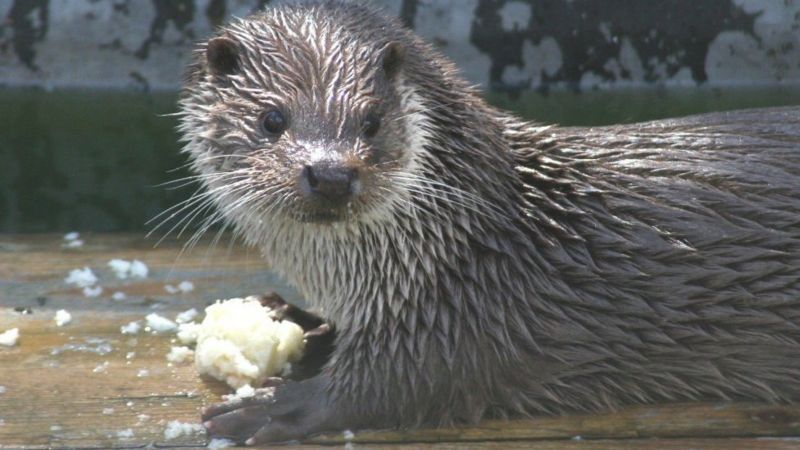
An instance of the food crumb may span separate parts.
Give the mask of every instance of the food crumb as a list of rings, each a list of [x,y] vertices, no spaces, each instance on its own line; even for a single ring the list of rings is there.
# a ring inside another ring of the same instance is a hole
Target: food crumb
[[[135,352],[131,351],[126,354],[126,360],[130,360],[134,358],[136,354]]]
[[[102,414],[105,415],[111,415],[115,412],[114,408],[112,408],[108,407],[110,408],[105,408],[102,410]]]
[[[58,425],[53,425],[50,427],[50,431],[57,432],[62,430],[62,427]]]
[[[247,384],[242,386],[236,390],[236,397],[240,398],[244,398],[251,397],[255,395],[255,391],[253,387],[251,385]]]
[[[79,232],[73,231],[74,232],[69,232],[64,235],[63,238],[66,241],[73,241],[79,239],[80,236]]]
[[[130,268],[130,274],[132,278],[145,278],[148,276],[149,270],[147,266],[142,262],[138,260],[132,260]]]
[[[145,369],[140,369],[137,373],[137,377],[139,377],[140,378],[149,376],[149,370]]]
[[[126,299],[126,295],[125,293],[120,291],[116,291],[112,296],[112,299],[118,301],[124,300]]]
[[[103,292],[103,288],[100,286],[88,286],[83,288],[83,294],[87,297],[94,298],[92,297],[97,297]]]
[[[107,370],[109,366],[109,362],[108,361],[104,361],[103,363],[95,367],[92,371],[94,373],[105,373]]]
[[[51,350],[51,355],[57,355],[67,351],[94,353],[101,355],[105,355],[111,353],[113,350],[113,346],[107,340],[99,338],[85,338],[83,343],[68,343]]]
[[[116,277],[120,279],[135,278],[146,278],[149,271],[148,267],[142,262],[138,260],[127,261],[122,259],[112,259],[107,264],[110,269],[115,273]]]
[[[190,292],[194,290],[194,284],[190,281],[183,280],[185,281],[181,281],[178,285],[178,289],[183,293],[187,293]]]
[[[182,312],[177,315],[175,321],[179,324],[183,324],[188,323],[194,320],[198,316],[198,311],[194,308],[192,308],[183,312]]]
[[[210,449],[215,450],[226,448],[230,447],[235,446],[235,442],[231,440],[223,438],[214,438],[210,440],[210,441],[207,447]]]
[[[79,248],[83,246],[84,242],[83,240],[77,239],[75,240],[68,241],[62,244],[63,247],[68,248]]]
[[[96,276],[89,267],[85,267],[81,269],[75,269],[69,272],[68,276],[64,280],[67,284],[71,284],[83,288],[90,287],[96,284],[98,280]]]
[[[179,291],[180,290],[176,287],[170,284],[166,284],[168,285],[164,285],[164,290],[169,294],[177,294]]]
[[[134,321],[120,327],[120,330],[122,334],[136,334],[140,331],[141,327],[141,325],[138,321]]]
[[[84,242],[83,240],[79,239],[80,236],[78,232],[69,232],[63,236],[64,244],[63,242],[62,247],[69,248],[78,248],[83,246]]]
[[[13,346],[17,344],[19,337],[19,328],[13,328],[0,334],[0,345],[7,346]]]
[[[196,323],[183,323],[179,325],[178,330],[177,337],[180,342],[184,344],[193,344],[197,342],[200,328],[200,325]]]
[[[186,361],[194,356],[194,351],[188,347],[182,346],[172,346],[169,353],[167,354],[166,359],[170,362],[179,364]]]
[[[6,391],[8,389],[4,386],[0,386],[0,394],[4,394]]]
[[[150,416],[146,414],[141,414],[137,415],[138,422],[144,422],[150,419]]]
[[[120,279],[124,279],[128,278],[131,264],[131,262],[120,259],[111,259],[106,265],[115,273],[116,277]]]
[[[57,311],[54,319],[58,327],[61,327],[71,322],[72,318],[71,314],[67,311],[62,309]]]
[[[174,331],[178,327],[176,323],[166,318],[155,313],[151,313],[146,316],[147,327],[150,331],[159,332],[163,332]]]
[[[128,427],[128,429],[117,431],[116,436],[121,439],[130,439],[134,437],[134,433],[132,429]]]
[[[195,434],[204,433],[205,429],[201,423],[186,423],[175,420],[169,422],[164,432],[164,436],[166,440],[172,440],[185,435],[189,436]]]

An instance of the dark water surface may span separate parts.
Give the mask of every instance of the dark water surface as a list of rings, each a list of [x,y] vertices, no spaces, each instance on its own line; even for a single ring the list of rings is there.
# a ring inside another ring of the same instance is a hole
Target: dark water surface
[[[149,94],[106,91],[78,91],[0,90],[0,232],[89,231],[141,231],[150,229],[146,222],[160,212],[189,196],[195,188],[167,189],[159,184],[189,175],[182,166],[186,161],[179,151],[175,129],[176,118],[164,115],[175,111],[176,94]],[[548,95],[528,94],[516,100],[500,95],[489,96],[492,102],[534,120],[567,125],[599,125],[646,120],[705,112],[764,106],[800,105],[800,88],[784,88],[722,90],[706,89],[588,92],[555,92]]]

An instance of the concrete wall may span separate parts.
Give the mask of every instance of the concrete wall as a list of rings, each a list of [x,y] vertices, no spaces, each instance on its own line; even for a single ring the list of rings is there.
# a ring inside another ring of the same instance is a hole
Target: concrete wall
[[[494,89],[516,92],[529,89],[612,87],[636,85],[766,85],[800,83],[800,0],[374,0],[440,47],[460,65],[469,79]],[[45,87],[116,87],[140,89],[174,89],[179,86],[183,66],[194,42],[206,37],[230,16],[242,16],[271,4],[283,3],[275,0],[0,0],[0,85],[33,85]]]

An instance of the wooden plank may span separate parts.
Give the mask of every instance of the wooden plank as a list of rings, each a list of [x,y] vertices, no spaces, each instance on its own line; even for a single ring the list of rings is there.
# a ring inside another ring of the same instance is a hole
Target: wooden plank
[[[6,329],[13,325],[20,328],[21,337],[18,346],[0,350],[0,384],[7,388],[0,396],[0,417],[5,422],[0,428],[0,442],[3,446],[20,447],[75,447],[88,446],[117,447],[165,442],[164,431],[169,420],[197,423],[202,404],[217,400],[226,389],[218,383],[199,381],[192,364],[169,366],[165,358],[170,345],[170,337],[144,333],[134,336],[120,334],[120,326],[132,320],[142,320],[142,315],[119,314],[73,311],[73,323],[62,328],[56,327],[49,313],[44,312],[26,316],[15,315],[7,310],[0,312],[0,328]],[[201,434],[167,443],[198,444],[205,442]]]
[[[696,438],[694,439],[630,439],[566,441],[560,440],[534,441],[501,441],[479,442],[453,442],[414,444],[380,444],[356,445],[352,448],[368,448],[372,450],[410,449],[429,450],[445,450],[478,449],[482,450],[505,449],[554,450],[662,450],[691,450],[795,450],[800,448],[800,439],[784,438],[780,439],[770,438],[730,438],[708,439]],[[302,446],[291,448],[318,449],[321,447]]]
[[[75,250],[61,249],[61,236],[39,236],[0,236],[0,332],[11,327],[20,327],[21,337],[18,347],[0,347],[0,406],[0,448],[128,448],[154,444],[168,446],[204,445],[207,439],[202,434],[166,441],[163,432],[169,420],[197,423],[200,407],[216,401],[228,390],[218,382],[198,379],[192,365],[169,366],[165,359],[172,336],[143,333],[133,337],[121,334],[118,327],[154,311],[169,318],[189,307],[201,308],[214,299],[273,290],[289,292],[264,266],[254,253],[226,241],[207,256],[202,250],[177,258],[182,242],[172,240],[156,248],[137,235],[85,235],[86,246]],[[546,417],[516,421],[488,421],[475,427],[431,430],[357,432],[351,442],[371,448],[390,448],[402,443],[417,448],[532,448],[536,449],[611,448],[798,448],[800,441],[790,438],[800,436],[800,407],[737,403],[636,406],[615,413],[561,417]],[[98,274],[106,292],[98,298],[87,298],[77,289],[68,287],[62,280],[71,269],[89,266]],[[117,280],[105,265],[111,258],[140,259],[149,265],[152,273],[144,280]],[[346,444],[344,437],[337,433],[307,440],[304,448]],[[188,294],[168,294],[163,285],[191,279],[198,289]],[[73,323],[58,328],[52,318],[59,307],[73,313]],[[125,301],[113,301],[108,296],[117,289],[129,295]],[[33,314],[19,314],[14,307],[31,308]]]
[[[619,439],[739,437],[754,436],[792,437],[800,436],[800,406],[768,405],[752,403],[680,403],[676,404],[631,406],[618,412],[590,415],[578,415],[558,417],[540,417],[527,420],[503,421],[487,421],[471,428],[453,428],[407,431],[387,431],[356,434],[352,442],[365,444],[387,442],[463,442],[493,440],[524,440]],[[332,445],[345,442],[341,436],[332,435],[315,438],[309,442]]]

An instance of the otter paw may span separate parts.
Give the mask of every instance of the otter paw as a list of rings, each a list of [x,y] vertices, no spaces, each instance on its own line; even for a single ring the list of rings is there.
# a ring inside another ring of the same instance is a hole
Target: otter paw
[[[276,320],[288,320],[301,326],[304,331],[305,350],[301,359],[295,363],[290,378],[296,380],[301,380],[317,375],[321,369],[328,361],[333,350],[336,336],[335,329],[321,318],[309,312],[288,303],[276,293],[270,293],[259,297],[262,306],[270,309],[272,318]]]
[[[319,384],[315,378],[301,382],[287,382],[275,387],[257,389],[254,396],[237,399],[211,406],[205,410],[202,416],[203,423],[210,436],[227,438],[249,445],[297,440],[309,435],[330,429],[327,419],[328,415],[323,390],[316,388]]]
[[[297,324],[306,332],[317,328],[326,323],[322,318],[305,310],[285,301],[281,296],[276,293],[272,292],[259,297],[260,304],[265,307],[271,309],[270,313],[275,320],[288,320]]]

